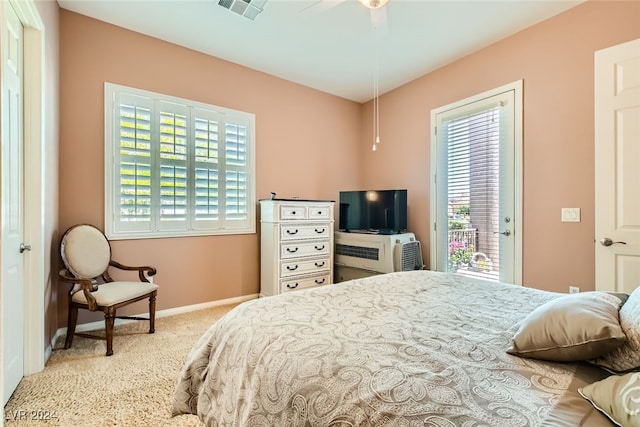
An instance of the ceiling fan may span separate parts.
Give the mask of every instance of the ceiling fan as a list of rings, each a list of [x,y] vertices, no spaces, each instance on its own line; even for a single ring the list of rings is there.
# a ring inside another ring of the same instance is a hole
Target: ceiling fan
[[[387,25],[387,20],[386,5],[389,0],[358,0],[358,2],[370,9],[371,23],[374,38],[379,39],[387,35],[388,30]],[[379,129],[380,125],[379,114],[380,110],[379,105],[379,60],[377,51],[375,56],[374,77],[373,106],[373,138],[372,151],[377,151],[377,148],[381,141]],[[318,0],[300,11],[301,13],[305,13],[311,10],[315,13],[328,10],[348,0]]]
[[[385,7],[389,0],[358,0],[359,3],[370,9],[371,25],[375,36],[379,38],[384,36],[388,33],[386,7]],[[319,12],[328,10],[348,0],[319,0],[299,11],[302,13],[306,13],[313,10],[313,12]]]

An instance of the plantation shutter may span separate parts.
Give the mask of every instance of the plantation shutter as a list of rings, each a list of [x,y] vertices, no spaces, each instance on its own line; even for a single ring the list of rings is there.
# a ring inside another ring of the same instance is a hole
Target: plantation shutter
[[[151,176],[153,165],[152,146],[152,103],[150,99],[131,95],[121,95],[117,104],[117,129],[116,134],[118,138],[117,152],[115,156],[116,163],[119,167],[119,172],[116,176],[117,201],[114,213],[122,230],[150,230],[152,220],[151,209],[152,199]]]
[[[221,165],[219,159],[220,123],[218,115],[202,110],[196,110],[194,118],[195,140],[195,193],[194,228],[208,228],[220,222],[220,184],[219,179]]]
[[[185,229],[188,221],[188,200],[189,194],[188,185],[187,118],[188,110],[185,106],[164,102],[157,102],[159,155],[159,171],[158,190],[159,197],[154,200],[159,200],[159,223],[157,227],[164,230],[177,229]]]
[[[242,224],[247,218],[248,212],[247,175],[246,171],[247,159],[247,126],[239,123],[225,123],[225,163],[226,167],[225,174],[225,218],[229,227],[233,228],[235,223]]]
[[[105,84],[105,111],[113,110],[106,123],[107,134],[105,138],[107,145],[105,160],[107,176],[105,194],[105,230],[109,238],[124,238],[212,234],[255,232],[253,115],[212,106],[208,108],[170,100],[165,96],[143,96],[141,91],[133,89],[117,91],[117,85]]]

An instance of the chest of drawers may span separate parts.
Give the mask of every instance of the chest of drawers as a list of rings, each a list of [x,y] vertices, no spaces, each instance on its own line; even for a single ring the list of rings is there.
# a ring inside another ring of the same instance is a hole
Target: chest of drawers
[[[261,277],[260,296],[270,296],[305,288],[331,284],[333,276],[334,241],[333,243],[334,201],[298,200],[268,200],[260,200],[261,234]]]

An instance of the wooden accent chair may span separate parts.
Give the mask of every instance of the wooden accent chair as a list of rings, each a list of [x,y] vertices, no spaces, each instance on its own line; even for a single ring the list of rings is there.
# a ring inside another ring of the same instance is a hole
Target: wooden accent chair
[[[116,318],[140,320],[149,320],[150,325],[149,333],[154,333],[155,315],[155,304],[158,286],[149,282],[148,277],[156,275],[156,269],[148,266],[135,267],[123,265],[111,259],[111,247],[105,235],[96,227],[86,224],[71,226],[63,235],[60,248],[62,258],[65,268],[60,270],[59,275],[63,281],[70,283],[67,333],[64,349],[71,348],[74,335],[106,340],[106,356],[114,354],[112,346],[114,322]],[[105,318],[105,337],[75,332],[79,309],[86,309],[92,311],[103,311]],[[126,316],[116,316],[116,309],[147,298],[149,299],[149,318]],[[138,271],[139,282],[114,281],[108,273],[109,267],[130,271]]]

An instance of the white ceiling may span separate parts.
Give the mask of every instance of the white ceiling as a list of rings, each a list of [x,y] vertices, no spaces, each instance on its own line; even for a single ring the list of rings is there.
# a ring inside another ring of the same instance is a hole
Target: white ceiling
[[[385,93],[477,50],[579,4],[584,0],[467,0],[390,0],[386,6],[387,34],[376,33],[372,28],[369,10],[355,0],[321,0],[335,3],[331,8],[314,0],[269,0],[254,22],[218,5],[218,0],[58,0],[59,5],[63,8],[201,52],[357,102],[366,102],[372,98],[376,53],[379,57],[380,93]]]

